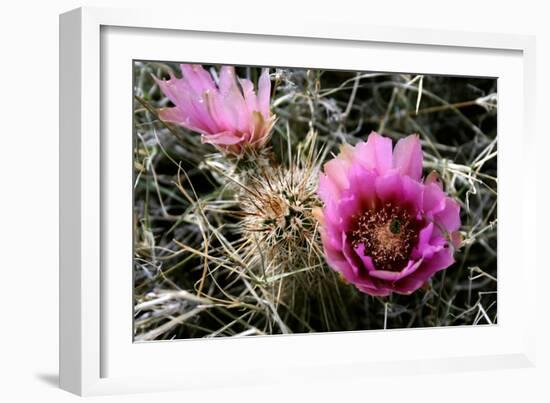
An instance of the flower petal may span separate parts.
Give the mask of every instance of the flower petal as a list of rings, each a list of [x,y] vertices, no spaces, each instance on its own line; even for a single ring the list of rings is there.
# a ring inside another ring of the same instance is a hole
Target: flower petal
[[[460,205],[455,201],[447,197],[446,196],[445,201],[444,209],[440,212],[435,215],[435,221],[439,226],[443,227],[446,232],[453,232],[459,229],[461,224],[460,217]]]
[[[443,187],[443,184],[442,184],[440,176],[438,172],[434,170],[432,170],[427,176],[424,181],[425,184],[436,184],[442,191]]]
[[[407,276],[394,283],[393,284],[393,290],[398,293],[408,295],[420,288],[426,282],[414,278],[411,276]]]
[[[355,159],[366,168],[371,170],[375,170],[382,175],[391,169],[393,165],[392,148],[392,144],[391,139],[382,136],[375,132],[371,132],[368,138],[367,142],[360,143],[356,146]]]
[[[458,231],[453,231],[450,236],[451,242],[455,249],[459,249],[461,246],[463,241],[463,237],[461,233]]]
[[[352,270],[350,271],[343,270],[341,273],[347,281],[353,284],[357,287],[361,286],[362,287],[376,292],[378,285],[374,283],[376,280],[372,279],[368,274],[369,270],[374,269],[370,257],[363,256],[365,255],[356,253],[357,249],[353,249],[350,242],[345,233],[342,236],[342,251],[349,265]]]
[[[365,248],[363,244],[359,244],[355,250],[355,251],[357,255],[361,260],[364,266],[368,272],[375,270],[373,262],[371,257],[366,255],[365,252]]]
[[[234,66],[222,66],[220,70],[220,79],[219,90],[222,97],[224,108],[227,114],[233,115],[234,129],[243,132],[249,132],[252,128],[251,116],[250,115],[243,96],[237,85]]]
[[[225,107],[223,97],[217,92],[207,91],[204,95],[206,102],[207,107],[212,120],[216,123],[218,129],[220,129],[216,131],[234,131],[235,126],[237,123],[234,114],[229,110]],[[213,134],[212,130],[209,134]]]
[[[439,271],[447,268],[455,262],[454,258],[452,253],[451,248],[445,248],[433,255],[432,259],[425,259],[423,263],[419,269],[414,273],[410,275],[411,278],[420,282],[423,283],[429,279],[433,274]]]
[[[237,144],[245,140],[241,137],[236,136],[233,132],[229,131],[220,132],[220,133],[204,135],[202,137],[202,142],[219,145],[232,145]]]
[[[181,109],[176,107],[170,108],[161,108],[157,111],[160,119],[163,121],[180,125],[188,129],[193,131],[202,132],[203,130],[193,124],[189,116]]]
[[[250,80],[246,79],[238,79],[241,86],[246,105],[247,105],[248,113],[252,114],[255,111],[260,112],[258,107],[257,98],[255,93],[253,84]]]
[[[356,288],[363,292],[368,294],[372,296],[378,296],[382,297],[387,296],[391,294],[391,289],[390,289],[386,287],[372,287],[366,286],[362,284],[356,284]]]
[[[198,93],[193,90],[185,79],[179,79],[173,78],[168,81],[156,80],[163,93],[180,109],[184,112],[189,119],[191,124],[195,127],[199,128],[201,133],[213,133],[221,131],[213,119],[209,112],[205,101],[207,92],[202,93]]]
[[[342,274],[347,281],[353,282],[355,277],[354,272],[351,266],[346,257],[343,253],[341,248],[343,239],[339,239],[339,243],[336,239],[329,240],[326,234],[321,233],[321,238],[323,243],[325,255],[327,262],[335,271]],[[339,244],[335,247],[334,243],[338,243]]]
[[[430,240],[432,236],[434,226],[435,225],[431,222],[422,229],[420,231],[418,235],[418,240],[417,244],[413,249],[411,253],[412,257],[416,259],[423,257],[430,257],[433,255],[433,251],[431,249]],[[424,253],[431,253],[429,256],[424,256]]]
[[[269,76],[269,68],[264,68],[260,76],[258,84],[258,94],[257,99],[258,107],[258,111],[261,112],[265,119],[268,119],[270,114],[270,102],[271,84]]]
[[[319,177],[318,193],[321,199],[325,204],[338,199],[341,195],[341,191],[337,184],[330,179],[327,174],[321,173]]]
[[[220,69],[219,86],[219,90],[222,95],[226,95],[232,91],[236,88],[236,81],[235,68],[232,66],[222,66]]]
[[[340,146],[340,151],[338,155],[338,158],[348,162],[351,164],[354,161],[356,150],[357,149],[349,144],[345,143],[341,145]]]
[[[376,179],[377,177],[375,173],[366,169],[362,166],[356,163],[354,163],[349,169],[348,176],[350,192],[352,192],[358,195],[360,201],[360,205],[363,210],[374,208],[376,205],[377,198],[376,189]]]
[[[368,272],[371,276],[382,280],[391,281],[396,281],[401,279],[407,276],[416,271],[421,264],[423,259],[417,260],[419,261],[410,260],[405,268],[399,271],[375,270]]]
[[[324,217],[324,213],[321,207],[314,207],[312,210],[312,214],[317,221],[318,221],[321,226],[321,228],[326,225],[325,219]]]
[[[376,191],[378,197],[381,201],[386,202],[399,201],[403,199],[403,190],[401,177],[395,172],[385,176],[380,176],[376,177],[375,183]]]
[[[338,215],[340,218],[341,230],[346,232],[353,230],[354,224],[355,226],[356,217],[361,211],[360,205],[360,201],[357,195],[353,193],[349,192],[345,192],[341,198],[337,206]]]
[[[393,167],[398,169],[401,174],[407,175],[416,180],[420,180],[422,173],[422,167],[423,157],[422,150],[418,134],[413,134],[399,140],[396,145],[393,154]]]
[[[324,172],[328,177],[341,191],[349,187],[349,182],[347,176],[347,172],[349,168],[349,163],[346,162],[337,158],[331,160],[324,165]]]
[[[361,274],[363,268],[362,263],[358,256],[352,248],[350,242],[347,238],[346,234],[343,232],[342,239],[342,252],[346,259],[352,269],[352,273],[343,273],[345,278],[349,281],[354,282]]]
[[[184,79],[189,85],[196,94],[200,95],[209,90],[212,91],[216,89],[215,84],[210,75],[201,65],[191,64],[180,64],[180,68]]]
[[[403,193],[403,201],[408,204],[416,210],[421,210],[423,206],[423,192],[424,188],[423,184],[414,180],[411,177],[405,176],[401,178]]]
[[[445,194],[437,185],[432,183],[432,184],[425,185],[423,195],[423,209],[425,213],[429,218],[433,218],[436,214],[442,211],[445,207]]]

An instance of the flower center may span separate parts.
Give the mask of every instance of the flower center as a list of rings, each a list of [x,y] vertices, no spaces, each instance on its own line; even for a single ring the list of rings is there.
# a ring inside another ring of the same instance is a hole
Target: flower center
[[[388,203],[379,208],[365,211],[358,217],[355,229],[350,233],[352,246],[356,249],[361,243],[364,247],[364,254],[371,257],[375,266],[379,270],[399,271],[407,264],[411,252],[417,241],[420,223],[411,216],[406,209]]]

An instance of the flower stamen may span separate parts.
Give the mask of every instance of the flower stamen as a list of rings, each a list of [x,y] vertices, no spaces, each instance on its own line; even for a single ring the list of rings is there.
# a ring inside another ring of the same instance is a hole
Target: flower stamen
[[[405,267],[409,259],[412,249],[416,244],[421,223],[412,217],[406,209],[388,203],[379,208],[365,211],[357,219],[355,228],[351,233],[352,247],[357,248],[361,243],[364,247],[364,254],[371,257],[376,269],[380,270],[399,271]]]

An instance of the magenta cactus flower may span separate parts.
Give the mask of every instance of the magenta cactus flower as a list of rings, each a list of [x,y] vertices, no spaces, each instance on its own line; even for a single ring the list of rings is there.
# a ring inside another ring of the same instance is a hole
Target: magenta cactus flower
[[[319,194],[325,206],[319,214],[322,240],[326,259],[330,267],[361,291],[374,296],[386,296],[393,292],[401,294],[410,294],[422,286],[434,273],[447,268],[454,262],[453,251],[460,245],[460,208],[457,202],[446,195],[435,171],[422,181],[423,156],[418,135],[411,135],[398,141],[392,152],[392,140],[372,132],[366,142],[362,142],[353,147],[345,145],[337,157],[326,163],[320,177]]]
[[[159,109],[159,116],[163,121],[176,124],[201,134],[203,142],[210,143],[221,149],[232,153],[239,154],[246,148],[261,148],[268,139],[276,117],[270,113],[270,97],[271,85],[267,68],[263,69],[259,80],[257,94],[254,90],[254,85],[250,80],[237,78],[233,66],[221,66],[218,83],[213,78],[201,65],[181,64],[182,78],[178,79],[172,75],[168,81],[156,80],[162,91],[176,107]]]

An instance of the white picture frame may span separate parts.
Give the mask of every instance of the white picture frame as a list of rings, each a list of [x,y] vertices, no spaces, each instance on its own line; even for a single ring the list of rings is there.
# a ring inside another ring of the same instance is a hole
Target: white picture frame
[[[534,326],[528,310],[520,310],[508,296],[513,288],[525,304],[535,304],[535,285],[527,281],[537,276],[536,242],[529,242],[526,234],[537,233],[533,191],[517,191],[518,182],[522,189],[536,189],[536,174],[524,176],[512,168],[515,163],[533,165],[536,143],[534,127],[535,39],[529,36],[383,27],[301,19],[299,23],[281,25],[269,20],[192,15],[150,10],[126,10],[81,7],[60,16],[60,387],[80,395],[145,392],[220,386],[294,382],[298,379],[343,379],[380,374],[424,373],[533,366],[535,361]],[[133,343],[131,336],[131,282],[127,281],[130,270],[115,268],[131,267],[131,254],[111,251],[109,240],[116,239],[123,243],[122,252],[132,244],[125,236],[131,228],[130,206],[124,184],[131,176],[128,121],[131,104],[131,67],[124,63],[133,59],[180,60],[187,59],[232,64],[285,65],[314,66],[365,70],[367,54],[372,56],[369,71],[420,71],[428,73],[499,76],[499,325],[475,328],[469,327],[262,337],[215,340],[184,340],[171,342]],[[239,356],[263,357],[252,366],[236,366],[230,375],[201,365],[198,358],[206,353],[222,361],[239,362]],[[137,370],[131,358],[139,355],[146,364]],[[330,50],[332,58],[320,60],[321,50]],[[363,349],[361,345],[377,345],[377,349]],[[186,49],[176,50],[179,43],[185,43]],[[322,355],[316,354],[320,347],[327,351]]]

